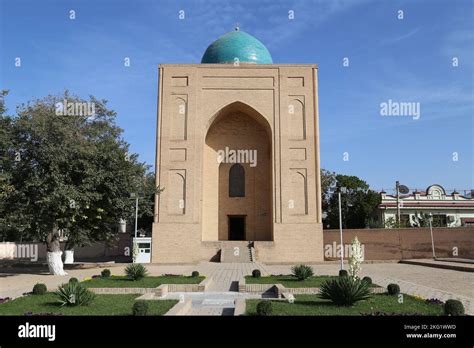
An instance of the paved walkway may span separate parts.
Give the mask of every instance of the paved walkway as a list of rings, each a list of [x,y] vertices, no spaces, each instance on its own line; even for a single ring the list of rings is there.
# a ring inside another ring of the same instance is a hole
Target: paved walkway
[[[373,282],[385,287],[390,283],[398,283],[402,293],[427,298],[437,298],[444,301],[448,299],[457,299],[463,302],[467,314],[474,315],[474,272],[464,272],[452,270],[397,263],[385,263],[381,264],[373,263],[362,264],[361,276],[370,276]],[[316,274],[336,275],[339,269],[339,265],[333,264],[326,264],[322,265],[314,265],[313,268]],[[265,267],[267,272],[273,274],[288,274],[291,266],[266,265]]]
[[[244,276],[252,274],[252,270],[257,269],[261,270],[262,274],[265,270],[264,265],[257,263],[216,263],[204,262],[199,264],[197,268],[200,273],[212,278],[213,280],[208,291],[238,291],[238,280],[244,277]]]
[[[464,303],[467,314],[474,315],[474,273],[404,264],[394,263],[368,263],[362,265],[362,276],[368,275],[378,284],[384,286],[391,282],[399,284],[402,292],[423,297],[435,297],[444,301],[450,298],[455,298],[460,300]],[[249,264],[217,263],[204,262],[196,265],[147,265],[150,275],[159,275],[167,273],[190,275],[192,271],[196,270],[208,277],[212,277],[214,281],[210,289],[214,293],[222,293],[235,290],[235,283],[240,277],[251,274],[252,269],[259,268],[263,275],[276,274],[290,274],[291,265],[265,265],[258,263]],[[17,297],[32,289],[33,285],[38,282],[45,283],[49,289],[53,289],[60,284],[66,282],[71,276],[79,279],[96,274],[100,274],[101,268],[74,270],[68,271],[69,275],[65,277],[41,274],[36,271],[14,270],[22,273],[14,273],[10,270],[0,270],[0,297]],[[201,303],[201,308],[198,300],[190,314],[227,314],[228,302],[216,302],[209,301]],[[313,269],[317,275],[337,275],[340,266],[336,263],[314,264]],[[125,265],[110,267],[112,274],[122,275]]]
[[[10,267],[0,270],[0,297],[8,297],[15,298],[21,296],[26,292],[30,292],[36,283],[44,283],[49,290],[54,290],[61,284],[67,282],[70,278],[75,277],[82,281],[86,277],[90,277],[94,275],[99,275],[103,268],[82,269],[66,270],[68,276],[53,276],[44,271],[41,271],[36,268],[30,270],[22,268],[11,269]],[[159,275],[167,273],[178,274],[183,274],[190,275],[192,271],[196,269],[194,265],[147,265],[150,275]],[[119,265],[121,266],[105,267],[111,270],[112,275],[123,275],[126,265]]]

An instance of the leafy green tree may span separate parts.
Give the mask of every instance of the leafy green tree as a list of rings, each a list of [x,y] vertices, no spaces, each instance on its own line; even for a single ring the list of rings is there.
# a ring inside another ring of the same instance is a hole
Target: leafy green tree
[[[413,217],[414,227],[429,227],[430,218],[432,227],[446,227],[445,223],[442,218],[436,215],[434,215],[430,217],[429,213],[417,212],[416,211]]]
[[[331,196],[330,193],[330,188],[334,186],[336,182],[336,174],[327,170],[323,169],[322,168],[320,172],[321,174],[321,184],[322,206],[322,211],[326,213],[329,207],[329,201]]]
[[[8,174],[10,173],[7,169],[9,163],[6,150],[10,146],[11,142],[10,135],[10,118],[5,115],[6,110],[4,97],[9,93],[5,89],[0,92],[0,199],[5,198],[8,192],[12,190]],[[2,215],[0,213],[0,220]],[[0,211],[1,213],[1,206]]]
[[[64,95],[45,97],[20,106],[15,117],[2,119],[2,129],[7,126],[10,139],[6,147],[6,165],[13,190],[7,193],[4,202],[2,214],[7,222],[0,233],[12,235],[17,239],[46,242],[48,246],[48,251],[58,251],[59,245],[54,237],[58,230],[66,230],[68,237],[68,247],[73,249],[74,245],[97,241],[106,241],[114,238],[117,232],[117,224],[122,218],[130,221],[134,213],[134,205],[129,193],[142,191],[147,168],[143,163],[138,162],[137,155],[128,153],[129,145],[122,139],[122,131],[115,123],[116,113],[107,108],[107,100],[99,100],[92,95],[87,101],[71,95],[66,91]],[[90,102],[94,110],[93,114],[78,112],[77,106],[85,105]],[[76,108],[73,114],[61,115],[71,105]]]
[[[3,227],[4,235],[0,234],[0,240],[7,239],[14,233],[9,233],[7,220],[5,214],[5,210],[6,204],[5,200],[8,194],[12,192],[14,188],[11,184],[11,170],[9,169],[11,166],[11,162],[8,156],[7,150],[11,147],[11,138],[10,134],[11,130],[11,118],[5,114],[7,110],[5,104],[5,98],[8,94],[8,90],[2,90],[0,93],[0,231]]]
[[[150,172],[145,177],[138,193],[140,198],[139,197],[138,220],[138,229],[145,231],[149,235],[151,235],[152,226],[154,217],[155,194],[159,194],[165,189],[161,189],[155,186],[155,174]]]
[[[364,181],[355,176],[337,175],[335,176],[337,186],[346,188],[346,192],[341,194],[341,203],[343,228],[365,228],[368,224],[376,215],[378,205],[381,203],[381,198],[378,193],[369,189],[369,185]],[[334,193],[329,200],[327,216],[324,222],[324,226],[329,226],[329,228],[338,228],[339,224],[338,195]]]
[[[390,217],[384,221],[384,228],[391,228],[389,229],[396,228],[405,228],[410,227],[409,223],[406,221],[400,221],[400,222],[394,217]]]

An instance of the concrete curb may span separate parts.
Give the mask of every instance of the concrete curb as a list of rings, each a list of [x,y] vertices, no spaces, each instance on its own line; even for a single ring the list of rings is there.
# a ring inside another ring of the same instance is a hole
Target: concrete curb
[[[162,284],[155,288],[88,288],[93,292],[97,294],[146,294],[153,293],[157,297],[161,298],[165,296],[170,292],[205,292],[209,287],[212,282],[212,278],[206,278],[198,284]]]
[[[155,292],[155,288],[88,288],[90,291],[96,294],[144,294],[151,293]]]
[[[465,272],[474,272],[474,268],[472,267],[460,265],[456,264],[457,265],[440,264],[428,262],[419,261],[407,260],[401,260],[400,263],[405,264],[415,265],[429,267],[436,268],[453,270]]]
[[[245,315],[246,309],[246,300],[242,298],[239,298],[235,300],[234,316],[238,316]]]
[[[294,295],[313,294],[318,294],[321,288],[317,287],[311,287],[291,288],[287,288],[281,284],[245,284],[245,278],[239,280],[239,292],[254,293],[268,294],[269,292],[273,292],[277,298],[286,298],[289,296],[284,296],[284,294],[288,295],[290,294]],[[383,293],[387,290],[383,287],[377,287],[375,288],[370,288],[372,293]]]
[[[174,306],[166,313],[165,312],[164,316],[181,316],[185,315],[191,310],[192,306],[192,299],[188,298],[183,302],[179,302]]]

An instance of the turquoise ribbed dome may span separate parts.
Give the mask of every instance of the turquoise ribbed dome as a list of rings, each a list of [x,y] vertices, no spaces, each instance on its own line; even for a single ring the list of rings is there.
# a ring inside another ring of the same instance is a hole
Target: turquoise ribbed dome
[[[240,30],[236,30],[225,34],[212,43],[206,50],[202,58],[201,63],[205,64],[228,63],[234,63],[237,57],[239,62],[261,64],[273,64],[272,58],[267,48],[256,38]]]

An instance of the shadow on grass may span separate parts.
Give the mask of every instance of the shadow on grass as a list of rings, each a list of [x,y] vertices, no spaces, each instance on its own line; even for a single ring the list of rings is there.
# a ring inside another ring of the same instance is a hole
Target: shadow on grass
[[[57,302],[45,302],[42,304],[44,307],[48,307],[58,309],[64,308],[66,306],[61,306],[60,301],[59,303],[59,299]]]
[[[117,281],[134,282],[136,281],[131,278],[124,277],[120,277],[110,276],[112,277],[104,278],[98,278],[96,279],[101,280],[108,281],[106,280]],[[96,280],[95,278],[92,280]]]
[[[307,306],[327,307],[340,307],[329,301],[324,300],[310,301],[299,301],[297,300],[293,303],[296,304]]]

